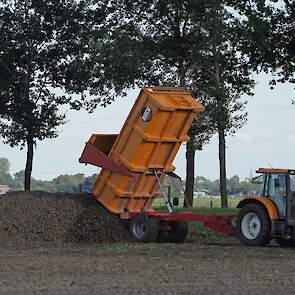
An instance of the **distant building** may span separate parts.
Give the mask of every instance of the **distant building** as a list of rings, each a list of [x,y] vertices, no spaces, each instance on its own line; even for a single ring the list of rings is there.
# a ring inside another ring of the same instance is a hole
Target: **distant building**
[[[197,198],[208,197],[208,192],[206,191],[196,191],[198,192],[194,192],[194,198]]]
[[[0,195],[6,194],[9,190],[10,192],[10,189],[8,185],[0,185]]]

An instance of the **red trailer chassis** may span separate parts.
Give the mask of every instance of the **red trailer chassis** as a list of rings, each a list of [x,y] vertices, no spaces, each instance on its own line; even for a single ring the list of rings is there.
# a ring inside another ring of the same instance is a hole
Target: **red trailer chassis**
[[[236,229],[233,224],[236,217],[235,215],[215,215],[199,214],[189,211],[178,213],[169,213],[153,210],[148,211],[140,213],[145,215],[149,218],[156,218],[161,220],[170,221],[177,221],[182,222],[189,221],[202,222],[207,229],[224,234],[230,235],[234,235],[236,233]],[[127,213],[121,213],[120,218],[126,220],[130,220],[134,218],[140,214],[125,212]]]

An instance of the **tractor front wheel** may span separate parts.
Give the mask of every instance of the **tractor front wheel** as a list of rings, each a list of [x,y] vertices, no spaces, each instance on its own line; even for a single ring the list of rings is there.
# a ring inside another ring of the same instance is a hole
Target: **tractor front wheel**
[[[259,205],[254,203],[244,205],[240,210],[237,219],[238,237],[242,244],[249,246],[265,246],[270,242],[271,238],[270,231],[271,233],[271,224],[270,219],[267,212],[263,207]]]

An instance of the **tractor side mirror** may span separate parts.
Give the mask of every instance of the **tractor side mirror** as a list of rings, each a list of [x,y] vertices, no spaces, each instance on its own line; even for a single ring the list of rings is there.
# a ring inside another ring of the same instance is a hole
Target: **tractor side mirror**
[[[177,197],[173,197],[172,204],[173,202],[173,206],[177,207],[179,204],[179,198]]]

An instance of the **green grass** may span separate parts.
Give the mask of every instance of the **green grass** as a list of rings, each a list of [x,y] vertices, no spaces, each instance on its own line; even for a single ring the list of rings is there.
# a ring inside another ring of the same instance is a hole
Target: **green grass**
[[[216,198],[211,197],[207,198],[195,198],[193,203],[193,207],[196,208],[219,208],[221,207],[221,203],[220,198]],[[244,197],[235,197],[233,198],[228,198],[228,204],[229,208],[235,208],[240,201]],[[153,207],[155,208],[164,207],[164,205],[163,198],[156,198],[158,199],[154,200]],[[183,197],[180,197],[179,200],[179,207],[182,207],[183,201]]]
[[[194,204],[193,208],[182,208],[180,206],[174,210],[174,212],[193,211],[194,213],[203,214],[227,215],[236,215],[238,211],[236,208],[237,205],[242,198],[243,197],[238,197],[234,198],[229,198],[228,201],[229,208],[220,208],[220,198],[202,198],[194,199]],[[193,239],[197,236],[208,237],[217,236],[221,234],[215,232],[207,230],[203,225],[203,223],[199,222],[193,222],[189,221],[189,230],[188,239]],[[166,207],[163,204],[163,200],[159,201],[157,200],[154,205],[154,209],[161,211],[167,211]],[[180,199],[179,204],[181,205],[184,203]]]

